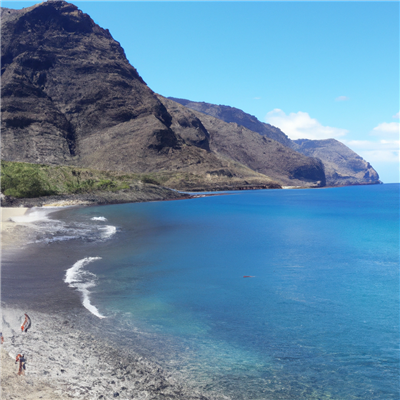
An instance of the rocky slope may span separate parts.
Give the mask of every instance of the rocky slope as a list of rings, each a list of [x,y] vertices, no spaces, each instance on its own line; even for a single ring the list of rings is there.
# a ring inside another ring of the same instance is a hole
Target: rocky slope
[[[235,123],[228,123],[208,115],[193,110],[194,115],[200,120],[202,125],[208,131],[210,149],[215,152],[248,167],[253,170],[266,175],[285,185],[302,186],[325,186],[325,175],[321,161],[315,158],[307,157],[285,146],[278,142]],[[179,120],[181,115],[187,115],[190,110],[169,99],[159,97],[169,112]],[[218,174],[228,174],[228,171],[222,170]]]
[[[321,159],[324,165],[327,184],[331,186],[362,184],[371,184],[380,183],[378,174],[370,164],[342,143],[334,139],[318,140],[312,140],[303,139],[294,141],[296,150],[303,154]]]
[[[266,123],[263,123],[254,116],[234,107],[223,105],[219,105],[203,102],[196,102],[180,98],[168,97],[168,99],[175,101],[189,108],[211,116],[229,123],[235,123],[260,134],[268,137],[288,147],[291,147],[291,139],[278,128]]]
[[[287,152],[286,158],[274,157],[279,164],[274,164],[273,157],[263,161],[261,154],[251,164],[247,159],[253,154],[251,150],[243,157],[231,148],[228,152],[218,144],[219,129],[204,126],[197,114],[188,110],[175,112],[171,106],[167,107],[144,82],[134,67],[129,64],[119,43],[114,40],[109,32],[95,24],[91,18],[72,4],[62,1],[51,1],[20,10],[1,9],[2,35],[1,49],[2,53],[2,131],[1,154],[3,160],[62,165],[73,165],[97,169],[140,173],[147,172],[170,174],[168,182],[172,187],[183,189],[215,189],[254,185],[261,187],[274,187],[291,181],[293,185],[316,186],[323,184],[323,172],[314,159]],[[224,126],[221,131],[225,135],[230,128]],[[265,142],[271,150],[277,145]],[[246,144],[242,141],[237,151]]]
[[[268,124],[260,122],[257,118],[239,109],[231,107],[202,102],[195,102],[188,100],[170,97],[170,99],[189,108],[214,117],[226,122],[235,123],[276,141],[288,148],[307,156],[311,157],[315,157],[321,160],[324,166],[326,177],[326,184],[330,186],[334,186],[360,184],[371,184],[380,183],[378,174],[370,164],[342,143],[334,139],[320,140],[309,140],[305,139],[293,141],[279,129]],[[196,115],[202,120],[202,116]]]

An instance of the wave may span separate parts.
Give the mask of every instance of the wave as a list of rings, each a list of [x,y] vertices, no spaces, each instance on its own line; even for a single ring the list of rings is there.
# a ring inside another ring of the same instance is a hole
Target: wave
[[[49,220],[48,215],[49,214],[59,210],[49,209],[45,209],[33,208],[29,210],[23,215],[18,216],[10,217],[10,221],[23,225],[27,223],[33,223],[39,221],[45,221]]]
[[[74,288],[82,294],[82,302],[83,306],[87,309],[93,314],[99,318],[106,318],[105,316],[101,315],[97,308],[91,304],[90,299],[90,293],[89,288],[96,286],[95,282],[97,278],[96,275],[90,272],[83,269],[86,265],[96,260],[100,260],[102,257],[87,257],[78,261],[70,268],[66,270],[66,274],[64,280],[70,287]]]
[[[94,217],[89,222],[86,217],[79,216],[72,219],[60,220],[50,218],[49,214],[59,211],[61,207],[53,207],[51,208],[33,208],[23,215],[10,218],[10,220],[18,225],[19,229],[23,229],[27,235],[27,244],[38,243],[50,244],[55,242],[59,242],[73,240],[81,240],[87,242],[101,242],[110,239],[117,231],[117,227],[110,225],[101,224],[107,220],[104,216]],[[96,221],[101,221],[100,224]]]
[[[115,226],[108,225],[106,226],[97,228],[102,232],[101,234],[101,238],[103,239],[107,239],[109,238],[116,233],[117,230]]]
[[[96,221],[107,221],[107,218],[106,218],[102,216],[98,217],[92,217],[91,220]]]

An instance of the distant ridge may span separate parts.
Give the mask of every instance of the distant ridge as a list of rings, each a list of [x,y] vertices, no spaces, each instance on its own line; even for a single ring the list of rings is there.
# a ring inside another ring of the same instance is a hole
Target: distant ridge
[[[256,117],[246,113],[239,109],[233,107],[202,102],[196,102],[184,99],[169,97],[172,100],[192,109],[230,123],[235,123],[255,132],[261,135],[277,141],[287,147],[304,155],[317,158],[321,160],[324,167],[326,178],[326,184],[330,186],[335,186],[361,184],[374,184],[381,183],[378,174],[370,164],[357,154],[342,143],[334,139],[318,140],[314,140],[302,139],[293,141],[283,132],[280,129],[268,124],[260,122]]]
[[[187,107],[222,120],[229,123],[237,123],[237,124],[245,127],[250,130],[266,136],[288,147],[291,147],[291,140],[279,129],[269,124],[260,122],[257,118],[237,108],[224,105],[219,105],[203,102],[198,102],[172,97],[168,97],[168,98],[181,104]]]

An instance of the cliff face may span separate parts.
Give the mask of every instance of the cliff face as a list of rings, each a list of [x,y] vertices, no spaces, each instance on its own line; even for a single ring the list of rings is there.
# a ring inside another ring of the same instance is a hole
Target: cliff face
[[[106,170],[134,172],[182,172],[197,175],[199,189],[202,181],[211,190],[212,184],[243,185],[247,182],[263,185],[276,184],[275,179],[284,184],[292,181],[297,185],[316,186],[325,184],[322,166],[311,158],[281,149],[279,143],[264,141],[249,134],[236,133],[237,127],[217,120],[212,123],[201,114],[157,96],[145,83],[134,67],[129,64],[121,47],[107,30],[101,28],[75,6],[64,1],[50,1],[21,10],[1,9],[2,33],[1,49],[2,53],[2,123],[1,155],[3,160],[62,165],[66,164]],[[249,137],[249,146],[261,146],[263,152],[246,148],[246,141],[237,139],[228,150],[222,143],[228,131],[234,132],[235,137]],[[184,182],[174,182],[175,187],[184,188]]]
[[[280,129],[268,124],[260,122],[257,118],[239,109],[232,107],[223,105],[219,105],[203,102],[195,102],[188,100],[170,97],[168,98],[189,108],[222,120],[229,123],[235,123],[260,134],[276,141],[287,147],[291,147],[291,140]]]
[[[151,125],[147,132],[153,135],[153,146],[161,145],[165,136],[172,142],[176,141],[169,129],[171,118],[152,92],[146,85],[136,71],[127,61],[123,50],[107,31],[96,25],[89,16],[83,13],[71,4],[62,1],[44,3],[22,10],[2,9],[2,68],[3,158],[21,161],[59,163],[78,155],[83,159],[93,151],[92,145],[95,137],[100,138],[108,129],[132,120],[140,121],[146,118]]]
[[[210,147],[212,151],[225,157],[238,162],[261,174],[265,174],[285,185],[301,186],[305,185],[310,186],[325,186],[325,176],[323,167],[321,161],[317,159],[303,155],[266,136],[261,136],[257,133],[235,123],[227,123],[217,118],[193,110],[194,115],[199,119],[209,134],[210,140]],[[160,97],[168,111],[178,108],[177,103],[171,100]],[[180,110],[186,110],[182,106]]]
[[[183,99],[171,98],[170,99],[184,105],[189,108],[214,117],[226,122],[232,122],[247,128],[265,137],[272,139],[293,150],[306,156],[317,158],[322,162],[325,170],[326,180],[326,184],[330,186],[350,185],[359,184],[371,184],[380,183],[378,174],[370,164],[342,143],[334,139],[320,140],[311,140],[305,139],[293,141],[284,134],[280,129],[265,123],[260,122],[257,118],[238,109],[232,107],[200,102],[195,102]]]
[[[360,184],[370,184],[379,183],[379,176],[369,163],[363,159],[345,145],[335,139],[319,140],[313,140],[301,139],[293,142],[297,145],[296,149],[303,154],[321,159],[324,165],[327,183],[332,186]]]

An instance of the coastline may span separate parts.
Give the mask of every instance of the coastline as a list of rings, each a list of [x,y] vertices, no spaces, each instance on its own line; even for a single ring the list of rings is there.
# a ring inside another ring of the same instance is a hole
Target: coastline
[[[77,307],[73,305],[55,313],[43,303],[34,307],[19,304],[14,305],[12,300],[2,301],[1,308],[4,343],[1,347],[1,398],[7,400],[12,399],[35,400],[40,398],[54,400],[75,398],[82,399],[107,399],[112,398],[133,399],[222,400],[228,397],[200,393],[176,371],[165,371],[157,363],[157,358],[147,359],[129,350],[125,351],[122,343],[118,343],[118,332],[112,331],[113,326],[112,321],[105,321],[88,312],[81,304]],[[26,244],[26,227],[22,221],[29,220],[29,214],[40,213],[44,215],[61,209],[65,206],[84,205],[80,202],[69,203],[48,204],[48,207],[33,208],[19,207],[2,207],[1,244],[7,255],[3,251],[3,261],[8,258],[7,262],[13,259],[15,254],[21,255],[21,247]],[[17,376],[18,365],[14,363],[17,353],[25,354],[27,360],[25,376]],[[27,333],[22,333],[20,328],[25,312],[32,318],[32,326]]]
[[[2,399],[36,399],[40,398],[52,400],[75,398],[84,399],[107,399],[111,398],[128,399],[153,399],[210,400],[224,398],[201,394],[191,387],[180,383],[178,379],[155,363],[147,360],[138,355],[116,348],[106,340],[97,336],[101,327],[95,317],[84,318],[85,324],[80,319],[81,315],[70,315],[66,313],[51,315],[35,311],[10,308],[3,303],[2,308],[4,344],[2,346]],[[18,353],[24,354],[27,360],[25,376],[17,376],[17,365],[13,363]],[[32,326],[27,333],[21,333],[20,329],[21,319],[26,311],[32,319]],[[79,325],[84,325],[89,322],[94,329],[83,330]]]

